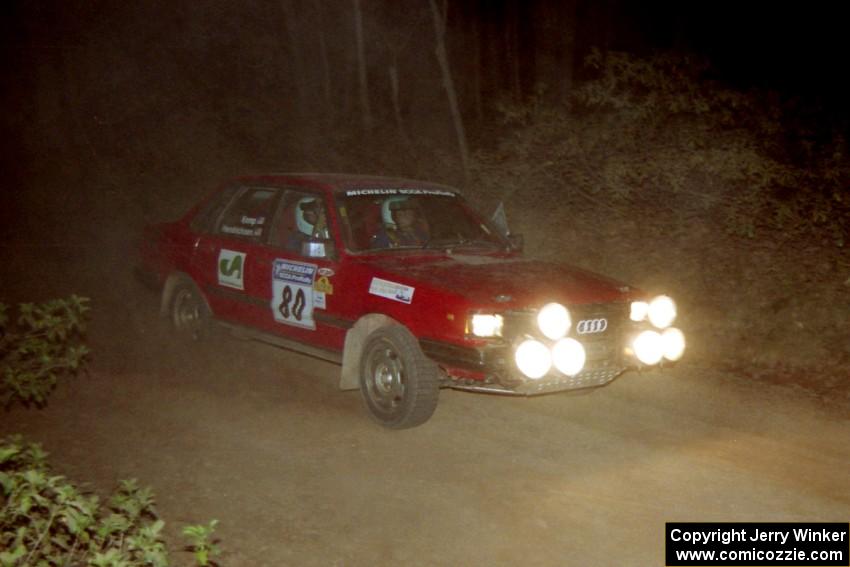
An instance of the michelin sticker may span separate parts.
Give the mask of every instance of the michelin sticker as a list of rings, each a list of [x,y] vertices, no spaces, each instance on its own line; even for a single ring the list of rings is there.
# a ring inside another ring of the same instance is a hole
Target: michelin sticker
[[[346,196],[370,196],[375,195],[379,196],[390,195],[434,195],[441,196],[456,197],[456,193],[447,190],[427,188],[398,188],[385,187],[381,188],[369,188],[351,189],[346,191]]]
[[[233,251],[221,248],[218,259],[218,281],[219,285],[240,290],[244,290],[244,281],[245,253]]]
[[[415,288],[413,287],[373,277],[370,285],[369,292],[371,294],[407,304],[411,304]]]
[[[318,265],[294,261],[275,259],[272,273],[272,294],[271,307],[274,319],[277,322],[291,325],[312,330],[316,329],[313,313],[315,302],[313,287]],[[324,305],[324,297],[320,303]]]

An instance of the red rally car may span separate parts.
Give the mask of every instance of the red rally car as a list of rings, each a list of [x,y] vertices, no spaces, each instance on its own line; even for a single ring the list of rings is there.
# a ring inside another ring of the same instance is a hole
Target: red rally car
[[[575,267],[531,260],[522,257],[520,237],[511,234],[499,223],[482,218],[452,187],[407,179],[327,174],[277,174],[237,178],[227,183],[177,221],[148,226],[140,250],[140,273],[162,288],[161,311],[180,333],[199,339],[214,321],[253,338],[341,364],[340,389],[359,389],[369,414],[381,425],[392,428],[414,427],[428,420],[436,408],[440,387],[507,394],[531,395],[604,385],[628,369],[678,360],[686,347],[683,333],[673,326],[677,306],[668,296],[651,297],[627,285]]]

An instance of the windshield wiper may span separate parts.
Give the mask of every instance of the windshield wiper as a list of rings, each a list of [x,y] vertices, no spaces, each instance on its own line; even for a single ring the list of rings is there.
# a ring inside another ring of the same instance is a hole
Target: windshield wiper
[[[427,249],[435,249],[450,248],[459,245],[463,245],[463,239],[449,238],[442,238],[438,239],[430,239],[425,242],[420,248]]]
[[[455,247],[460,248],[501,248],[502,246],[498,243],[494,242],[490,240],[480,239],[474,239],[472,240],[464,240],[458,243]]]

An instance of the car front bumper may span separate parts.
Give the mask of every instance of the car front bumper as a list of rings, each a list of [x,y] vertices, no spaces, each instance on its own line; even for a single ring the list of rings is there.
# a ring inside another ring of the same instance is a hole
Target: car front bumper
[[[574,376],[568,376],[553,370],[543,377],[535,380],[524,377],[513,364],[513,349],[509,345],[466,347],[428,339],[420,339],[420,345],[424,353],[442,367],[448,375],[447,386],[455,389],[527,396],[601,386],[608,383],[633,366],[624,354],[619,341],[592,342],[585,344],[588,354],[588,359],[584,369]]]

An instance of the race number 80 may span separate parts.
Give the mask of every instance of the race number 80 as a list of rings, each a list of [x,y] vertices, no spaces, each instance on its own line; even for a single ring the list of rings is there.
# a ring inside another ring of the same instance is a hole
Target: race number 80
[[[299,288],[295,294],[295,299],[293,303],[293,293],[291,285],[285,285],[282,294],[282,300],[279,307],[279,312],[284,319],[288,319],[292,317],[297,321],[301,321],[303,316],[306,300],[304,290]]]
[[[271,305],[273,317],[277,322],[314,330],[316,328],[313,316],[314,299],[313,294],[313,281],[315,277],[316,266],[300,262],[277,260],[273,271],[272,288],[272,300]]]

